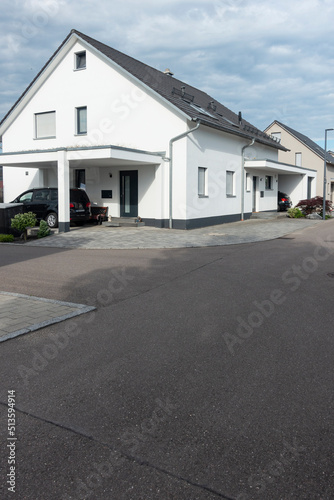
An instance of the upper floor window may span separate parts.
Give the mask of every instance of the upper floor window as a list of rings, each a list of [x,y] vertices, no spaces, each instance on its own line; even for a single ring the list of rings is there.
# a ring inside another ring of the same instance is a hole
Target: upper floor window
[[[85,69],[86,67],[86,51],[82,51],[75,54],[75,68],[76,70],[81,69]]]
[[[298,166],[302,166],[302,153],[300,152],[296,152],[295,155],[295,165]]]
[[[81,134],[86,134],[87,132],[87,107],[80,107],[76,108],[76,134],[80,135]]]
[[[38,113],[35,114],[35,139],[48,138],[52,138],[56,136],[56,114],[55,110],[50,112]]]

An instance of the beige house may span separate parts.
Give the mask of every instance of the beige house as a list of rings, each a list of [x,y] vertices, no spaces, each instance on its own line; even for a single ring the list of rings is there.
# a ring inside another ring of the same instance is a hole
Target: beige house
[[[315,193],[318,196],[323,196],[324,176],[324,166],[325,150],[306,136],[276,120],[264,130],[265,132],[280,141],[280,142],[288,151],[278,150],[278,158],[279,162],[283,162],[310,169],[317,170]],[[326,172],[327,185],[326,194],[326,198],[334,202],[334,158],[327,150],[326,159],[326,163],[327,167]],[[311,185],[313,181],[309,180],[307,199],[314,195],[314,191]]]

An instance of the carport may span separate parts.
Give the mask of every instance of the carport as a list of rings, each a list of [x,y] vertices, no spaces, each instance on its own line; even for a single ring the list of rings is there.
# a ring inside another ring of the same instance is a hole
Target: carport
[[[249,189],[252,193],[252,211],[265,211],[276,210],[277,206],[277,192],[281,191],[289,195],[294,206],[299,200],[315,196],[317,171],[268,159],[263,160],[245,160],[245,170],[248,175],[252,176],[253,180]]]
[[[45,186],[58,185],[58,200],[59,232],[66,232],[70,230],[70,211],[69,188],[74,186],[77,171],[83,171],[88,172],[87,181],[80,186],[86,188],[91,199],[107,206],[112,204],[113,210],[120,212],[122,202],[130,207],[134,199],[138,209],[138,202],[141,209],[146,212],[148,216],[154,218],[160,215],[161,207],[158,202],[160,198],[157,194],[163,182],[162,166],[164,153],[158,152],[150,152],[114,146],[90,146],[74,148],[63,148],[48,150],[39,150],[0,154],[0,164],[6,167],[36,168],[42,171],[41,181]],[[123,178],[124,193],[121,192],[121,183]]]

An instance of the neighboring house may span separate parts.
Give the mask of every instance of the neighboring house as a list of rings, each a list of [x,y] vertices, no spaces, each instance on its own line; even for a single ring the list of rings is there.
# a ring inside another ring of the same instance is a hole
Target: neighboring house
[[[314,195],[323,196],[324,180],[324,170],[325,150],[306,136],[282,123],[276,120],[272,124],[265,129],[266,133],[271,135],[277,139],[287,150],[279,150],[278,157],[279,161],[290,163],[307,168],[313,169],[317,171],[317,179],[315,191],[310,185],[306,197],[309,198]],[[326,198],[334,202],[334,156],[327,150],[326,157],[326,177],[327,181]]]
[[[265,133],[256,128],[205,93],[174,78],[170,71],[161,72],[73,29],[0,123],[0,139],[4,145],[0,160],[4,168],[5,201],[10,201],[28,187],[38,186],[59,186],[59,231],[69,231],[69,187],[85,187],[92,202],[108,207],[110,216],[141,217],[147,225],[184,229],[192,228],[249,218],[253,211],[271,211],[277,209],[277,193],[281,178],[290,177],[302,197],[306,191],[308,177],[315,179],[315,172],[278,162],[278,151],[285,151],[285,147]]]

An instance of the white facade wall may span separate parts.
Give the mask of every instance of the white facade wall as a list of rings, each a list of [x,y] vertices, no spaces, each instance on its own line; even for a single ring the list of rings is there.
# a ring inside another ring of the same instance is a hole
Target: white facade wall
[[[160,182],[159,179],[159,168],[153,165],[143,165],[136,168],[132,167],[130,168],[117,166],[107,167],[96,167],[92,166],[86,168],[86,190],[92,204],[108,207],[108,214],[114,217],[120,217],[120,171],[138,170],[138,215],[143,218],[161,218],[159,191]],[[112,190],[112,199],[103,199],[101,196],[101,190]],[[74,170],[73,170],[71,186],[74,186]]]
[[[143,85],[135,82],[130,75],[126,76],[112,66],[112,62],[77,42],[66,55],[12,124],[3,135],[3,152],[23,151],[64,147],[111,145],[150,151],[167,151],[169,138],[186,131],[186,121],[169,110],[149,90],[145,90]],[[34,114],[56,110],[56,137],[48,139],[35,139]],[[75,135],[75,107],[87,106],[87,135]],[[74,53],[86,49],[87,69],[74,71]]]
[[[3,167],[4,201],[6,204],[12,201],[23,192],[29,189],[34,187],[38,187],[44,184],[43,170],[36,168],[7,167]]]
[[[214,217],[224,215],[241,214],[241,188],[242,148],[251,141],[207,128],[203,126],[193,134],[193,139],[188,139],[187,184],[187,194],[186,207],[182,208],[187,214],[187,218],[191,219],[203,217]],[[245,173],[245,182],[244,213],[252,213],[252,192],[253,188],[252,175],[259,175],[259,184],[258,191],[264,191],[264,198],[259,197],[259,210],[275,210],[277,206],[277,186],[275,182],[271,191],[265,191],[263,171],[256,172],[252,169],[251,174],[251,191],[246,191],[246,168]],[[277,161],[277,150],[260,144],[256,144],[244,150],[245,157],[253,160],[266,158]],[[203,167],[207,169],[207,197],[202,198],[198,196],[198,167]],[[234,197],[226,196],[226,171],[234,171]]]

